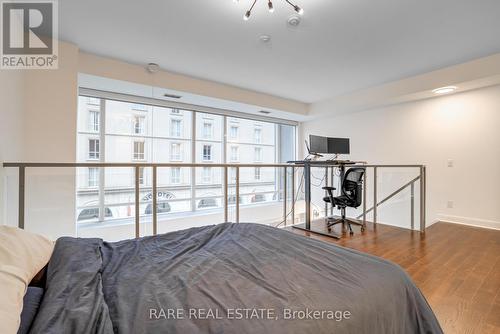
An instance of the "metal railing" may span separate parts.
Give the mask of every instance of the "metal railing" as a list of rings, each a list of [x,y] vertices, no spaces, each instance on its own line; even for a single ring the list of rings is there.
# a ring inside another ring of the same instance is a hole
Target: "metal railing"
[[[415,183],[419,180],[420,190],[420,202],[419,200],[420,222],[419,231],[424,234],[426,226],[426,165],[365,165],[365,167],[373,167],[373,205],[370,209],[366,209],[366,185],[363,189],[363,213],[355,218],[358,219],[362,217],[365,222],[366,220],[366,214],[373,211],[373,223],[376,224],[377,220],[378,207],[406,189],[410,186],[410,211],[411,229],[414,230],[415,216]],[[419,168],[419,175],[411,180],[382,199],[383,200],[378,201],[377,187],[378,181],[378,168]],[[365,174],[365,185],[366,183],[366,172]]]
[[[271,163],[247,164],[205,163],[105,163],[98,162],[94,163],[4,163],[2,167],[13,167],[18,169],[18,183],[19,187],[18,194],[18,228],[24,228],[25,224],[25,194],[26,168],[77,168],[81,167],[108,168],[121,168],[123,167],[134,168],[134,197],[135,213],[134,217],[135,227],[135,236],[140,237],[140,190],[141,186],[140,181],[140,168],[152,168],[152,210],[152,217],[153,235],[157,235],[158,229],[157,195],[158,183],[158,168],[178,167],[187,168],[201,168],[205,167],[216,168],[222,168],[223,172],[223,202],[224,222],[228,221],[228,214],[229,204],[228,198],[230,195],[228,191],[229,187],[228,172],[229,168],[235,168],[235,182],[234,186],[235,190],[235,221],[237,224],[240,220],[240,168],[278,168],[283,169],[283,218],[286,222],[288,216],[287,199],[287,175],[288,169],[292,169],[292,180],[294,180],[295,167],[289,164]],[[292,204],[291,213],[293,220],[295,207]]]
[[[223,204],[224,222],[228,221],[228,210],[230,205],[228,200],[229,192],[228,172],[229,168],[235,168],[235,184],[230,186],[235,188],[235,204],[235,220],[237,224],[240,220],[240,169],[260,167],[265,168],[278,168],[283,170],[283,186],[275,192],[283,192],[283,221],[287,222],[289,215],[293,224],[295,224],[296,184],[296,168],[303,168],[294,164],[274,163],[244,164],[210,163],[106,163],[102,162],[90,163],[27,163],[9,162],[3,163],[3,167],[18,168],[18,228],[25,228],[25,192],[26,168],[76,168],[81,167],[112,168],[125,167],[134,168],[135,180],[134,184],[135,226],[135,236],[140,237],[140,168],[152,168],[152,217],[153,234],[156,235],[158,231],[157,193],[158,187],[158,168],[176,167],[189,168],[200,168],[204,167],[223,168]],[[419,181],[420,191],[420,228],[420,232],[424,232],[426,224],[425,220],[426,204],[426,167],[422,165],[383,165],[357,164],[346,167],[360,166],[366,168],[373,168],[373,206],[367,210],[366,204],[367,194],[366,185],[367,173],[364,174],[363,201],[363,213],[356,218],[363,218],[363,222],[366,222],[366,216],[369,212],[373,212],[373,223],[377,224],[378,207],[409,187],[411,192],[411,228],[414,229],[415,205],[414,201],[415,193],[415,184]],[[419,175],[379,201],[377,192],[378,172],[380,168],[419,168]],[[329,168],[331,169],[331,183],[334,178],[333,169],[337,167],[324,163],[313,167],[325,168],[325,180],[327,185]],[[291,207],[288,208],[287,199],[291,199]],[[291,169],[290,182],[287,174]],[[288,188],[289,184],[291,188],[290,193]],[[191,184],[195,184],[194,179]]]
[[[374,205],[367,210],[367,172],[364,173],[363,188],[363,195],[362,205],[363,213],[357,216],[356,219],[362,218],[363,223],[366,223],[366,215],[373,211],[372,223],[376,225],[378,221],[378,207],[409,187],[411,195],[410,202],[411,229],[413,230],[415,226],[415,184],[419,181],[419,191],[420,195],[419,208],[420,215],[419,230],[421,233],[425,233],[426,223],[426,166],[419,164],[374,164],[358,163],[346,165],[346,168],[356,167],[373,168],[373,201]],[[383,168],[387,169],[402,168],[418,169],[419,175],[403,185],[379,201],[378,198],[378,171]],[[331,162],[326,161],[322,162],[314,162],[313,168],[325,168],[325,180],[327,185],[329,178],[333,183],[334,174],[333,169],[339,166],[332,166]],[[327,212],[327,204],[325,204],[325,215]],[[333,214],[333,207],[330,206],[332,216]],[[332,169],[329,177],[329,169]]]

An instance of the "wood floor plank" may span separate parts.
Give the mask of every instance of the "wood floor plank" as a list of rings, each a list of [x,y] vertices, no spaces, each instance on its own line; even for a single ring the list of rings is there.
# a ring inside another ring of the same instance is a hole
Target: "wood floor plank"
[[[396,227],[369,223],[365,232],[361,233],[358,227],[354,227],[355,235],[344,234],[343,238],[339,240],[313,234],[290,228],[293,232],[379,256],[396,263],[406,270],[423,293],[436,314],[445,333],[469,334],[500,334],[500,231],[470,227],[461,225],[439,222],[429,227],[425,234]],[[321,219],[312,224],[325,224]],[[336,232],[342,232],[338,226]]]

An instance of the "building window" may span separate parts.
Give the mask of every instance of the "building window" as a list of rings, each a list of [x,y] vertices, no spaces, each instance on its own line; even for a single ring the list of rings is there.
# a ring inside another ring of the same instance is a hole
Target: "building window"
[[[145,159],[144,146],[144,141],[136,141],[134,142],[133,151],[133,159],[136,160],[143,160]]]
[[[99,183],[99,169],[94,167],[89,167],[88,170],[88,187],[98,187]]]
[[[235,125],[231,125],[230,128],[229,134],[231,139],[237,139],[238,137],[239,127]]]
[[[141,104],[132,104],[132,109],[134,110],[143,111],[147,111],[147,105]]]
[[[171,183],[173,184],[177,184],[181,183],[181,168],[179,167],[175,167],[171,168]]]
[[[231,167],[229,170],[229,180],[231,183],[235,183],[236,181],[237,168],[235,167]]]
[[[139,183],[140,185],[144,185],[145,184],[144,169],[145,171],[144,167],[140,167],[139,170]]]
[[[207,139],[211,139],[213,135],[213,123],[209,121],[205,121],[203,124],[203,138]]]
[[[100,157],[100,146],[99,139],[89,139],[89,151],[88,158],[92,160],[98,160]]]
[[[230,151],[230,159],[232,162],[236,162],[240,159],[239,158],[238,154],[239,148],[238,146],[231,146]]]
[[[260,147],[255,147],[254,152],[254,158],[255,162],[261,162],[262,160],[262,148]]]
[[[255,143],[261,143],[262,141],[262,129],[259,127],[254,129],[254,137]]]
[[[98,111],[93,110],[89,111],[89,131],[94,132],[99,132],[100,118],[100,112]]]
[[[100,106],[100,99],[98,98],[91,97],[87,97],[87,105]]]
[[[143,134],[144,132],[145,117],[143,116],[135,116],[134,119],[134,134]]]
[[[202,182],[205,183],[211,183],[212,181],[212,169],[209,167],[203,167],[202,174]]]
[[[171,119],[170,128],[170,132],[172,137],[181,137],[182,124],[182,120],[178,119]]]
[[[254,172],[254,176],[255,180],[261,180],[261,167],[255,167]]]
[[[181,144],[179,143],[172,143],[171,145],[171,149],[170,160],[173,161],[181,161]]]
[[[212,161],[212,145],[203,145],[203,160],[206,161]]]

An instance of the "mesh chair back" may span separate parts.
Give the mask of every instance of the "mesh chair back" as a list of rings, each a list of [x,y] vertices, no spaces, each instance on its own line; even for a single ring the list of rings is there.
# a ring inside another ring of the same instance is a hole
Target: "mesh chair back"
[[[362,189],[363,177],[365,172],[364,168],[355,167],[347,170],[342,184],[342,190],[343,194],[349,198],[352,202],[353,206],[355,207],[359,206],[362,202]]]

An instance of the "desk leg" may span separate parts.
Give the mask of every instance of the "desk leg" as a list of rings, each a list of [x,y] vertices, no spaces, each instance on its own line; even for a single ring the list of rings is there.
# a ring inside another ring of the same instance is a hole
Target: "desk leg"
[[[340,167],[340,194],[342,194],[342,188],[344,180],[345,172],[345,165],[341,164]],[[342,208],[341,211],[341,216],[344,220],[346,216],[346,208]],[[343,222],[342,224],[342,228],[343,230],[345,226]]]
[[[304,168],[304,174],[305,196],[305,225],[306,229],[310,229],[311,221],[311,211],[310,213],[311,207],[311,173],[310,164],[305,163]]]
[[[304,170],[304,182],[305,204],[305,223],[301,224],[293,225],[292,227],[303,231],[310,232],[321,235],[338,239],[340,239],[340,236],[334,233],[327,230],[325,223],[324,228],[318,229],[311,229],[311,167],[309,163],[305,162],[303,166]]]

